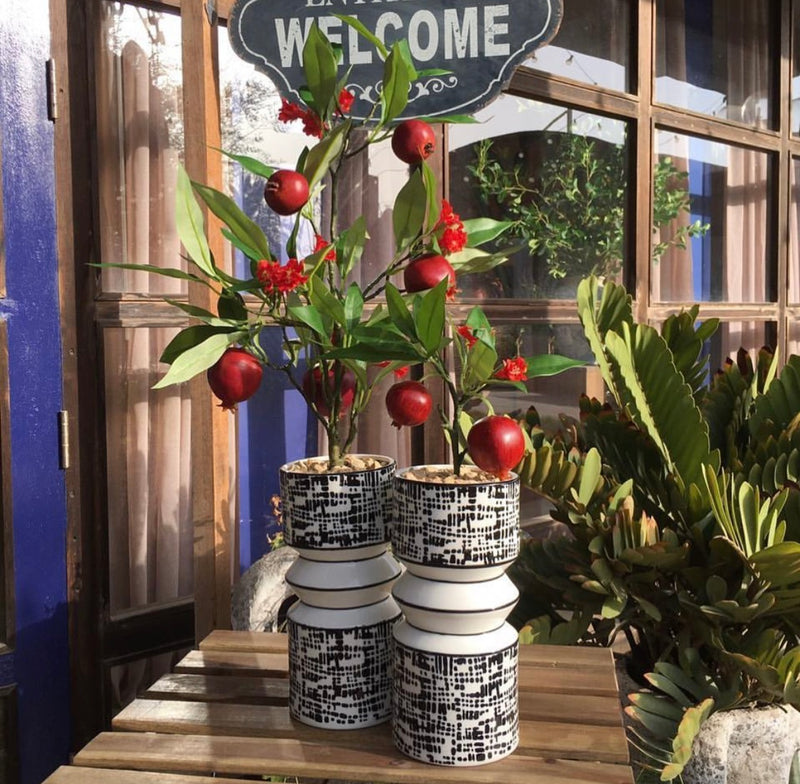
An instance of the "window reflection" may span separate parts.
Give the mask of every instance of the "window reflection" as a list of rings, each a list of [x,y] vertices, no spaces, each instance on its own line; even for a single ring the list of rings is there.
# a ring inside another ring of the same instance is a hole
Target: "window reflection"
[[[486,274],[466,276],[460,280],[462,296],[480,299],[507,298],[574,298],[578,281],[592,271],[612,279],[620,276],[625,254],[626,200],[626,126],[625,122],[545,103],[504,95],[479,115],[482,125],[456,126],[450,130],[450,195],[455,209],[464,219],[480,214],[515,222],[501,241],[523,246],[506,264]]]
[[[127,263],[174,267],[182,266],[174,217],[175,187],[177,167],[183,155],[182,79],[180,18],[174,14],[151,11],[120,3],[108,3],[101,5],[102,18],[96,76],[99,186],[101,260],[106,263]],[[103,290],[114,292],[132,292],[173,295],[185,292],[185,282],[139,271],[107,269],[102,273]]]
[[[790,242],[790,256],[788,276],[788,301],[791,305],[800,303],[800,195],[800,159],[793,158],[790,172],[791,179],[790,202],[791,207],[790,212],[789,232]]]
[[[771,98],[771,81],[778,49],[769,45],[777,7],[775,0],[657,0],[656,69],[655,93],[658,102],[761,128],[773,127],[775,114]]]
[[[561,76],[587,84],[625,92],[630,91],[629,72],[631,17],[631,0],[605,0],[602,5],[602,13],[598,13],[597,0],[572,0],[564,5],[562,22],[559,30],[550,44],[539,49],[524,65],[557,76]]]
[[[689,209],[654,235],[655,247],[665,243],[669,246],[660,257],[653,259],[652,299],[659,302],[722,301],[736,303],[768,301],[768,282],[773,276],[767,267],[768,253],[768,197],[771,179],[768,154],[665,131],[659,131],[656,138],[657,167],[669,160],[677,170],[685,172],[686,178],[668,187],[663,199],[669,201],[670,187],[688,191]]]

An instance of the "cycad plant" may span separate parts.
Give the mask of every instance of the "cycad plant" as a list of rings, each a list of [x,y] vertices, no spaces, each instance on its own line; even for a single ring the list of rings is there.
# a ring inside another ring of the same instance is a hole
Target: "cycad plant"
[[[652,755],[664,781],[678,777],[690,757],[693,740],[704,720],[715,711],[774,703],[800,705],[800,359],[792,355],[778,375],[771,351],[761,350],[755,364],[745,352],[709,378],[702,346],[718,327],[713,318],[699,324],[697,306],[668,318],[659,329],[633,321],[630,295],[622,287],[588,278],[578,286],[578,307],[584,330],[608,389],[611,403],[582,399],[580,421],[568,421],[556,438],[546,439],[532,411],[526,419],[535,448],[520,467],[523,482],[553,502],[553,516],[569,527],[567,536],[526,542],[512,573],[524,597],[516,613],[524,641],[609,644],[621,633],[629,642],[634,675],[643,684],[629,708],[636,739]]]

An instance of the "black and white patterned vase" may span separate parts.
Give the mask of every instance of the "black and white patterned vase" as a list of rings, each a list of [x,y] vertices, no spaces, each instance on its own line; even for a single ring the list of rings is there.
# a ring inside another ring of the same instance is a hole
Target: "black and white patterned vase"
[[[288,612],[289,658],[289,706],[292,717],[309,725],[331,729],[356,729],[386,722],[391,716],[392,629],[401,612],[389,591],[401,572],[401,566],[387,551],[394,465],[390,458],[368,458],[379,463],[375,468],[337,473],[298,471],[296,463],[281,467],[280,476],[285,538],[300,556],[287,572],[286,580],[300,600]]]
[[[279,473],[285,543],[296,549],[301,556],[321,560],[340,561],[379,555],[385,551],[388,540],[394,477],[396,464],[391,458],[379,456],[352,455],[356,459],[362,461],[378,461],[379,467],[332,473],[322,473],[307,470],[308,461],[297,461],[281,466]],[[311,458],[311,462],[327,465],[327,457]]]
[[[518,745],[519,721],[517,677],[518,661],[517,631],[505,620],[518,600],[518,591],[505,573],[519,549],[519,479],[513,475],[509,480],[456,484],[422,481],[401,475],[396,476],[392,537],[394,554],[408,568],[391,590],[405,618],[394,627],[393,734],[397,749],[415,759],[439,765],[468,766],[489,763],[511,754]],[[409,469],[418,476],[421,469]]]

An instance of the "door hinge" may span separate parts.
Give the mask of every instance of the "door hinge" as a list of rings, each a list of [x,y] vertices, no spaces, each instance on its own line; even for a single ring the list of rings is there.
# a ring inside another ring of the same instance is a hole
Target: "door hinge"
[[[58,117],[57,80],[55,60],[51,57],[46,63],[47,99],[48,120],[55,121]]]
[[[67,411],[63,410],[58,412],[59,448],[59,465],[60,469],[65,470],[69,468],[69,417]]]

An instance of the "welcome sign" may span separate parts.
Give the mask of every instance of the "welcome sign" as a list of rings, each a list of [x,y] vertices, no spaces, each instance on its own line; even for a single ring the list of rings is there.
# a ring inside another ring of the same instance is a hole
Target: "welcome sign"
[[[383,62],[357,31],[334,14],[353,16],[389,48],[397,40],[406,39],[418,70],[445,70],[450,73],[422,77],[411,86],[408,105],[402,117],[434,117],[452,114],[471,114],[494,98],[509,80],[515,67],[556,34],[563,14],[562,0],[508,0],[504,3],[468,0],[458,3],[435,0],[236,0],[229,19],[229,35],[235,52],[271,78],[283,96],[295,102],[299,97],[298,89],[305,81],[301,65],[302,48],[314,21],[332,42],[341,45],[344,69],[351,68],[347,88],[355,95],[352,116],[360,119],[369,114],[383,79]]]

